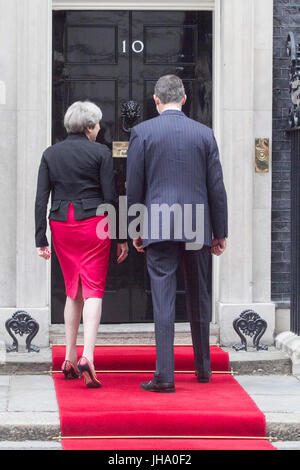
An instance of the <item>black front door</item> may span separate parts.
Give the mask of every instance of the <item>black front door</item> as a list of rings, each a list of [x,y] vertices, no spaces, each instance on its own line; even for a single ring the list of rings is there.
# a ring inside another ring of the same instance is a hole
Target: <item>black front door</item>
[[[121,114],[122,105],[130,100],[136,101],[141,107],[140,121],[148,119],[157,115],[152,95],[155,82],[162,75],[175,74],[181,77],[184,83],[188,99],[183,109],[186,115],[211,127],[212,123],[212,12],[203,11],[54,11],[53,17],[53,121],[52,144],[62,140],[67,136],[63,124],[64,112],[75,101],[88,99],[99,105],[103,113],[98,141],[112,148],[113,142],[127,142],[130,136]],[[150,285],[144,255],[137,253],[129,241],[130,256],[120,266],[116,262],[116,242],[113,240],[105,294],[103,302],[102,323],[148,322],[153,320]],[[65,300],[64,279],[52,244],[51,285],[52,323],[62,323]],[[119,195],[126,195],[126,158],[118,157],[114,160]],[[176,307],[176,321],[186,321],[183,279],[179,268]],[[209,285],[211,291],[211,275]]]

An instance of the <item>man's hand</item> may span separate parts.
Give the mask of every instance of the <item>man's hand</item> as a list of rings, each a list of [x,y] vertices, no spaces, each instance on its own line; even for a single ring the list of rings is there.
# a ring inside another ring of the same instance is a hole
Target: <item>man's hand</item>
[[[118,243],[117,246],[117,254],[118,258],[117,259],[117,263],[119,264],[125,260],[128,255],[128,243],[126,242],[122,243]]]
[[[49,250],[49,246],[45,246],[47,247],[38,247],[37,250],[38,255],[43,258],[47,260],[49,259],[51,255],[51,251]]]
[[[139,253],[140,252],[144,253],[144,250],[142,244],[142,238],[140,237],[138,238],[133,240],[133,245],[136,249]]]
[[[212,255],[220,256],[225,250],[226,248],[226,239],[213,239],[212,243],[211,252]]]

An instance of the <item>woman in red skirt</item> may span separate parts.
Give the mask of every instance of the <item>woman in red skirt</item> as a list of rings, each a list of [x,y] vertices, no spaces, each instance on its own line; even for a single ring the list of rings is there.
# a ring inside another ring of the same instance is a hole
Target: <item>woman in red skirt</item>
[[[64,312],[66,339],[66,356],[62,368],[66,378],[77,378],[82,374],[88,387],[93,388],[100,387],[101,383],[96,377],[93,364],[95,343],[102,312],[102,299],[104,295],[111,243],[110,228],[106,214],[97,215],[97,208],[102,204],[112,204],[117,211],[118,207],[114,176],[113,161],[110,150],[106,146],[96,142],[102,116],[100,108],[93,103],[87,102],[77,102],[70,106],[65,115],[64,124],[69,136],[65,140],[46,149],[43,154],[39,168],[35,206],[35,239],[38,255],[45,259],[50,259],[49,243],[46,236],[47,222],[46,218],[48,200],[51,191],[51,206],[48,218],[54,247],[63,273],[66,292],[66,302]],[[84,349],[82,357],[77,364],[76,342],[81,316],[83,316],[84,334]],[[118,239],[117,262],[121,263],[128,255],[127,240]]]

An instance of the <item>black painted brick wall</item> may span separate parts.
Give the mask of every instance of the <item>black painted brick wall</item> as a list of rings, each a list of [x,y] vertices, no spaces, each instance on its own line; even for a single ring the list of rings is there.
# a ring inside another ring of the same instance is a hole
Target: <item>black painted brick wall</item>
[[[291,242],[291,213],[290,209],[291,201],[290,197],[291,183],[290,173],[291,163],[291,142],[289,134],[285,131],[288,127],[288,111],[291,104],[288,81],[289,59],[287,56],[285,43],[289,31],[293,31],[300,42],[300,0],[274,0],[274,38],[273,61],[273,142],[272,165],[273,172],[272,183],[272,262],[271,271],[272,300],[281,305],[289,304],[291,292],[290,278],[291,274],[291,258],[290,254]]]

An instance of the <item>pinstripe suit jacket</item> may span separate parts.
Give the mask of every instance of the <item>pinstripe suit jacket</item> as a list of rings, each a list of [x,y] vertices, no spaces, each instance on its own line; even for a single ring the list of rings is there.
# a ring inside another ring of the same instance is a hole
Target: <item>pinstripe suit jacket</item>
[[[139,124],[132,129],[127,158],[127,186],[128,207],[137,203],[142,203],[147,207],[148,219],[148,231],[144,232],[143,243],[144,247],[152,243],[165,240],[172,240],[190,242],[194,241],[185,236],[184,227],[180,238],[174,232],[174,219],[171,218],[170,235],[166,237],[162,230],[162,220],[159,218],[159,234],[152,238],[153,232],[151,226],[151,212],[154,204],[179,204],[183,212],[185,203],[193,206],[192,221],[195,229],[195,204],[203,204],[204,213],[203,244],[211,246],[212,238],[212,231],[215,238],[223,239],[228,236],[227,197],[224,185],[222,168],[220,162],[218,148],[212,129],[198,122],[187,117],[182,111],[170,109],[165,111],[159,116]]]

